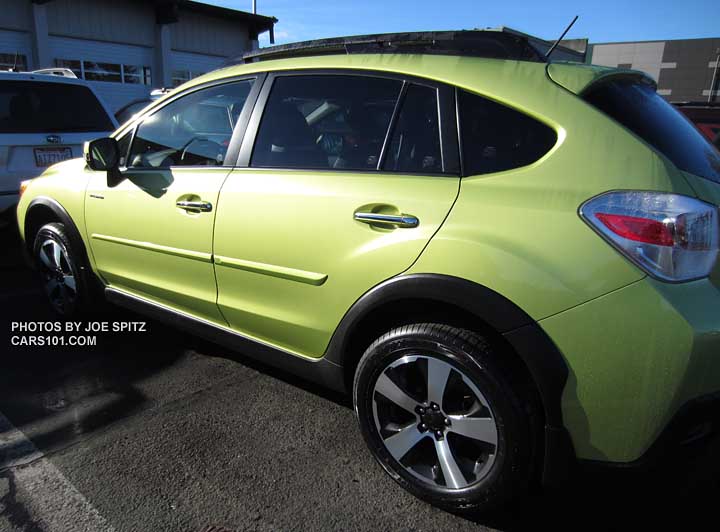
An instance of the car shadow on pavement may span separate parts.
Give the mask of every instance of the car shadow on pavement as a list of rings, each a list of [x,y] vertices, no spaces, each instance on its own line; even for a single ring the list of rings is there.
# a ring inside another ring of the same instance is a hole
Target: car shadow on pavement
[[[0,260],[0,412],[43,452],[66,447],[117,421],[148,407],[148,398],[135,384],[164,371],[185,354],[184,336],[157,323],[149,323],[150,333],[139,335],[112,333],[90,334],[96,337],[97,346],[13,346],[13,337],[68,337],[69,333],[24,333],[13,330],[14,324],[41,323],[60,323],[47,304],[34,272],[26,267],[19,251],[19,238],[15,231],[0,230],[0,244],[7,251]],[[23,444],[0,444],[0,466],[22,462],[25,455],[34,450]],[[109,308],[101,314],[82,321],[138,321],[138,316],[119,309]]]
[[[716,450],[720,442],[717,438],[701,455],[687,457],[669,456],[667,462],[654,471],[634,472],[620,470],[596,471],[578,471],[568,485],[561,488],[530,496],[484,516],[476,516],[472,520],[486,526],[508,531],[518,530],[660,530],[677,529],[682,530],[705,529],[716,520],[715,509],[720,496],[720,478]]]
[[[141,411],[151,408],[155,399],[146,397],[142,382],[169,370],[191,351],[205,357],[230,360],[352,410],[349,397],[336,393],[217,345],[185,334],[155,322],[150,322],[150,331],[141,337],[118,335],[100,338],[99,347],[69,348],[7,348],[10,322],[15,321],[51,321],[55,319],[44,300],[32,273],[23,267],[18,254],[0,259],[0,394],[0,411],[33,442],[35,448],[22,441],[0,448],[0,471],[4,462],[20,462],[38,449],[45,453],[67,447]],[[624,471],[594,471],[578,470],[566,486],[532,494],[497,510],[480,515],[462,517],[472,523],[500,530],[583,530],[680,529],[709,528],[720,493],[720,439],[716,438],[703,452],[680,452],[669,456],[655,471],[640,474]],[[137,321],[139,316],[118,309],[111,309],[99,319]],[[168,396],[167,382],[161,391]]]
[[[700,449],[677,451],[685,456],[671,455],[654,470],[639,472],[616,469],[589,469],[578,466],[566,485],[544,490],[539,489],[523,498],[493,511],[477,515],[457,514],[466,520],[493,529],[509,531],[534,530],[609,530],[666,529],[672,524],[681,529],[704,526],[714,518],[714,509],[720,497],[720,436],[716,438]],[[277,379],[352,410],[351,399],[347,396],[326,390],[325,388],[200,339],[189,339],[195,350],[204,355],[234,360],[272,378]]]

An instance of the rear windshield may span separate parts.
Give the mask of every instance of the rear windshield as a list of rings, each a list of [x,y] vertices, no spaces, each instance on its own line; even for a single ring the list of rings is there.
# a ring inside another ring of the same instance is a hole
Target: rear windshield
[[[0,133],[95,132],[114,130],[112,122],[96,97],[87,87],[79,85],[30,81],[1,81],[0,86]]]
[[[585,96],[585,100],[620,123],[640,137],[669,159],[680,169],[689,173],[715,181],[720,183],[720,154],[695,127],[691,122],[655,92],[652,86],[631,81],[613,81],[602,85],[588,92]]]

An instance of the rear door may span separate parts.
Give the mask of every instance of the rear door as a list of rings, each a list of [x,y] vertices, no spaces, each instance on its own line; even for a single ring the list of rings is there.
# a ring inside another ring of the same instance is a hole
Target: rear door
[[[115,129],[115,124],[92,91],[84,85],[49,81],[3,79],[0,83],[0,195],[17,195],[20,181],[39,175],[49,166],[66,159],[81,157],[84,141],[104,136]]]
[[[219,308],[231,326],[242,333],[302,355],[321,357],[335,328],[349,307],[368,289],[408,269],[443,222],[459,190],[457,137],[452,89],[425,81],[410,81],[384,74],[346,72],[280,73],[269,76],[255,108],[237,167],[232,170],[222,189],[215,225],[214,252]]]

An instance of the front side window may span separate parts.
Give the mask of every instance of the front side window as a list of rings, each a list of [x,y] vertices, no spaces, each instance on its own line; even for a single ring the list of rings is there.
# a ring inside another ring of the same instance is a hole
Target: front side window
[[[557,140],[557,134],[552,128],[520,112],[486,98],[460,90],[458,94],[459,115],[464,168],[465,175],[476,175],[503,171],[528,165],[538,160],[554,146]]]
[[[394,127],[393,134],[384,165],[385,170],[401,172],[420,173],[438,173],[442,171],[442,164],[439,129],[439,113],[436,89],[413,84],[409,86],[404,98],[397,123]]]
[[[155,168],[175,166],[223,166],[235,125],[250,92],[254,80],[243,80],[197,91],[172,102],[151,115],[140,124],[135,135],[127,162],[128,168]]]
[[[402,81],[364,76],[332,75],[332,76],[279,76],[274,83],[259,128],[251,161],[251,166],[262,167],[359,170],[370,171],[376,170],[384,141],[401,87]]]

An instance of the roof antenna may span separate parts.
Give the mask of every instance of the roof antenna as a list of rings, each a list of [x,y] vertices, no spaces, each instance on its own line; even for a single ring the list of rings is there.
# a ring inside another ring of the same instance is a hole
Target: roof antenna
[[[559,38],[555,42],[548,51],[545,55],[545,58],[548,59],[564,37],[578,19],[577,14],[566,28]]]

